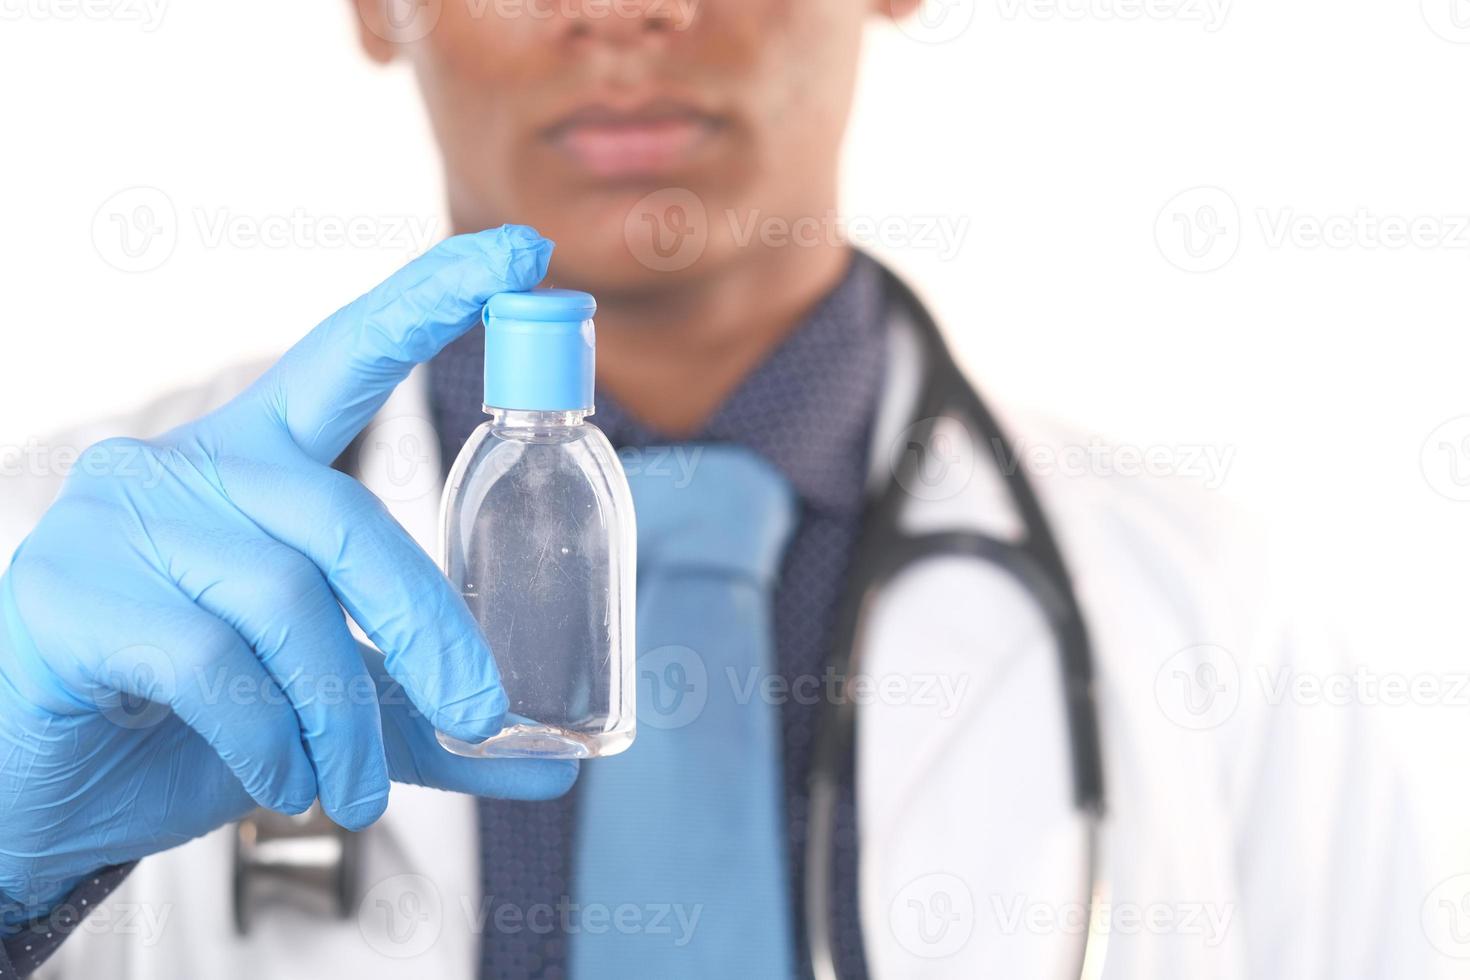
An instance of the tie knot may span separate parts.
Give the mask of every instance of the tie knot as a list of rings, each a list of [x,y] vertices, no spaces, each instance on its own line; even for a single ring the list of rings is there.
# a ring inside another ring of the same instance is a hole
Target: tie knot
[[[730,445],[694,445],[676,447],[680,465],[654,465],[664,453],[656,447],[642,450],[638,465],[628,467],[638,526],[639,568],[652,571],[707,570],[748,577],[764,586],[772,583],[796,520],[796,499],[790,484],[774,466],[746,448]]]

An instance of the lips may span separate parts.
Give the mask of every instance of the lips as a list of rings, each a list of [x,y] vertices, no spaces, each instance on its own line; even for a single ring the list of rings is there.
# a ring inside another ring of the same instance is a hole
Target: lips
[[[620,179],[663,176],[685,168],[722,126],[722,119],[683,103],[659,102],[628,109],[599,105],[585,106],[568,115],[546,130],[546,140],[556,151],[576,167],[591,176],[604,179]]]

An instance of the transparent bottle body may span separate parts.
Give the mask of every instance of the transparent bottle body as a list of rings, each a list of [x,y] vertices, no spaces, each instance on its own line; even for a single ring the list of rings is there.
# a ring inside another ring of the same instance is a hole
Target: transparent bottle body
[[[584,413],[487,410],[490,419],[475,430],[450,472],[442,505],[440,554],[443,571],[465,599],[497,663],[510,705],[503,730],[476,745],[438,733],[442,746],[457,754],[475,757],[583,758],[616,754],[631,745],[635,734],[634,594],[636,561],[636,532],[631,495],[621,464],[603,432],[582,420]]]

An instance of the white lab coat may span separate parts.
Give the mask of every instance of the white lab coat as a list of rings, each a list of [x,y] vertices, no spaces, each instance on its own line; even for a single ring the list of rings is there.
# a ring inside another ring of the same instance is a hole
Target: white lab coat
[[[1124,979],[1423,977],[1451,967],[1425,941],[1419,916],[1433,879],[1418,864],[1411,813],[1385,752],[1352,708],[1272,702],[1284,673],[1341,670],[1339,651],[1293,627],[1290,607],[1268,579],[1265,543],[1204,493],[1143,477],[1056,471],[1035,481],[1074,575],[1095,644],[1110,811],[1104,843],[1109,943],[1106,977]],[[1083,920],[1084,837],[1070,800],[1070,773],[1055,649],[1036,607],[1010,580],[989,566],[946,558],[921,564],[901,576],[880,599],[863,655],[874,684],[858,714],[861,912],[868,962],[874,977],[1065,978],[1074,975]],[[363,912],[345,923],[293,913],[261,913],[249,940],[231,931],[229,827],[143,862],[105,908],[44,967],[40,977],[224,980],[474,976],[480,902],[472,799],[417,787],[395,786],[386,817],[366,832]],[[432,549],[441,475],[421,370],[398,390],[363,443],[360,475],[417,541]],[[944,489],[917,487],[905,518],[914,528],[972,527],[1005,534],[1017,527],[997,477],[979,456],[971,475]],[[78,448],[108,434],[151,435],[218,404],[249,382],[257,366],[72,437]],[[875,479],[885,479],[918,385],[917,347],[897,316],[890,376],[874,443]],[[54,495],[59,478],[9,480],[0,524],[5,555]],[[1171,693],[1204,656],[1227,688],[1204,714]],[[1009,417],[1011,433],[1027,446],[1066,447],[1080,441],[1045,425]]]

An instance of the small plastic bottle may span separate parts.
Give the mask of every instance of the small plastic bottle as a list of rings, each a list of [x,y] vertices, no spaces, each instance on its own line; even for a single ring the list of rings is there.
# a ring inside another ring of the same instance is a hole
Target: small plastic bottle
[[[499,667],[511,706],[501,733],[474,745],[438,733],[441,744],[455,754],[476,757],[584,758],[611,755],[628,748],[635,736],[634,609],[636,534],[632,496],[619,459],[601,430],[584,420],[594,410],[595,300],[581,291],[548,289],[495,295],[485,308],[485,421],[471,435],[449,473],[442,504],[442,569],[467,602]]]

